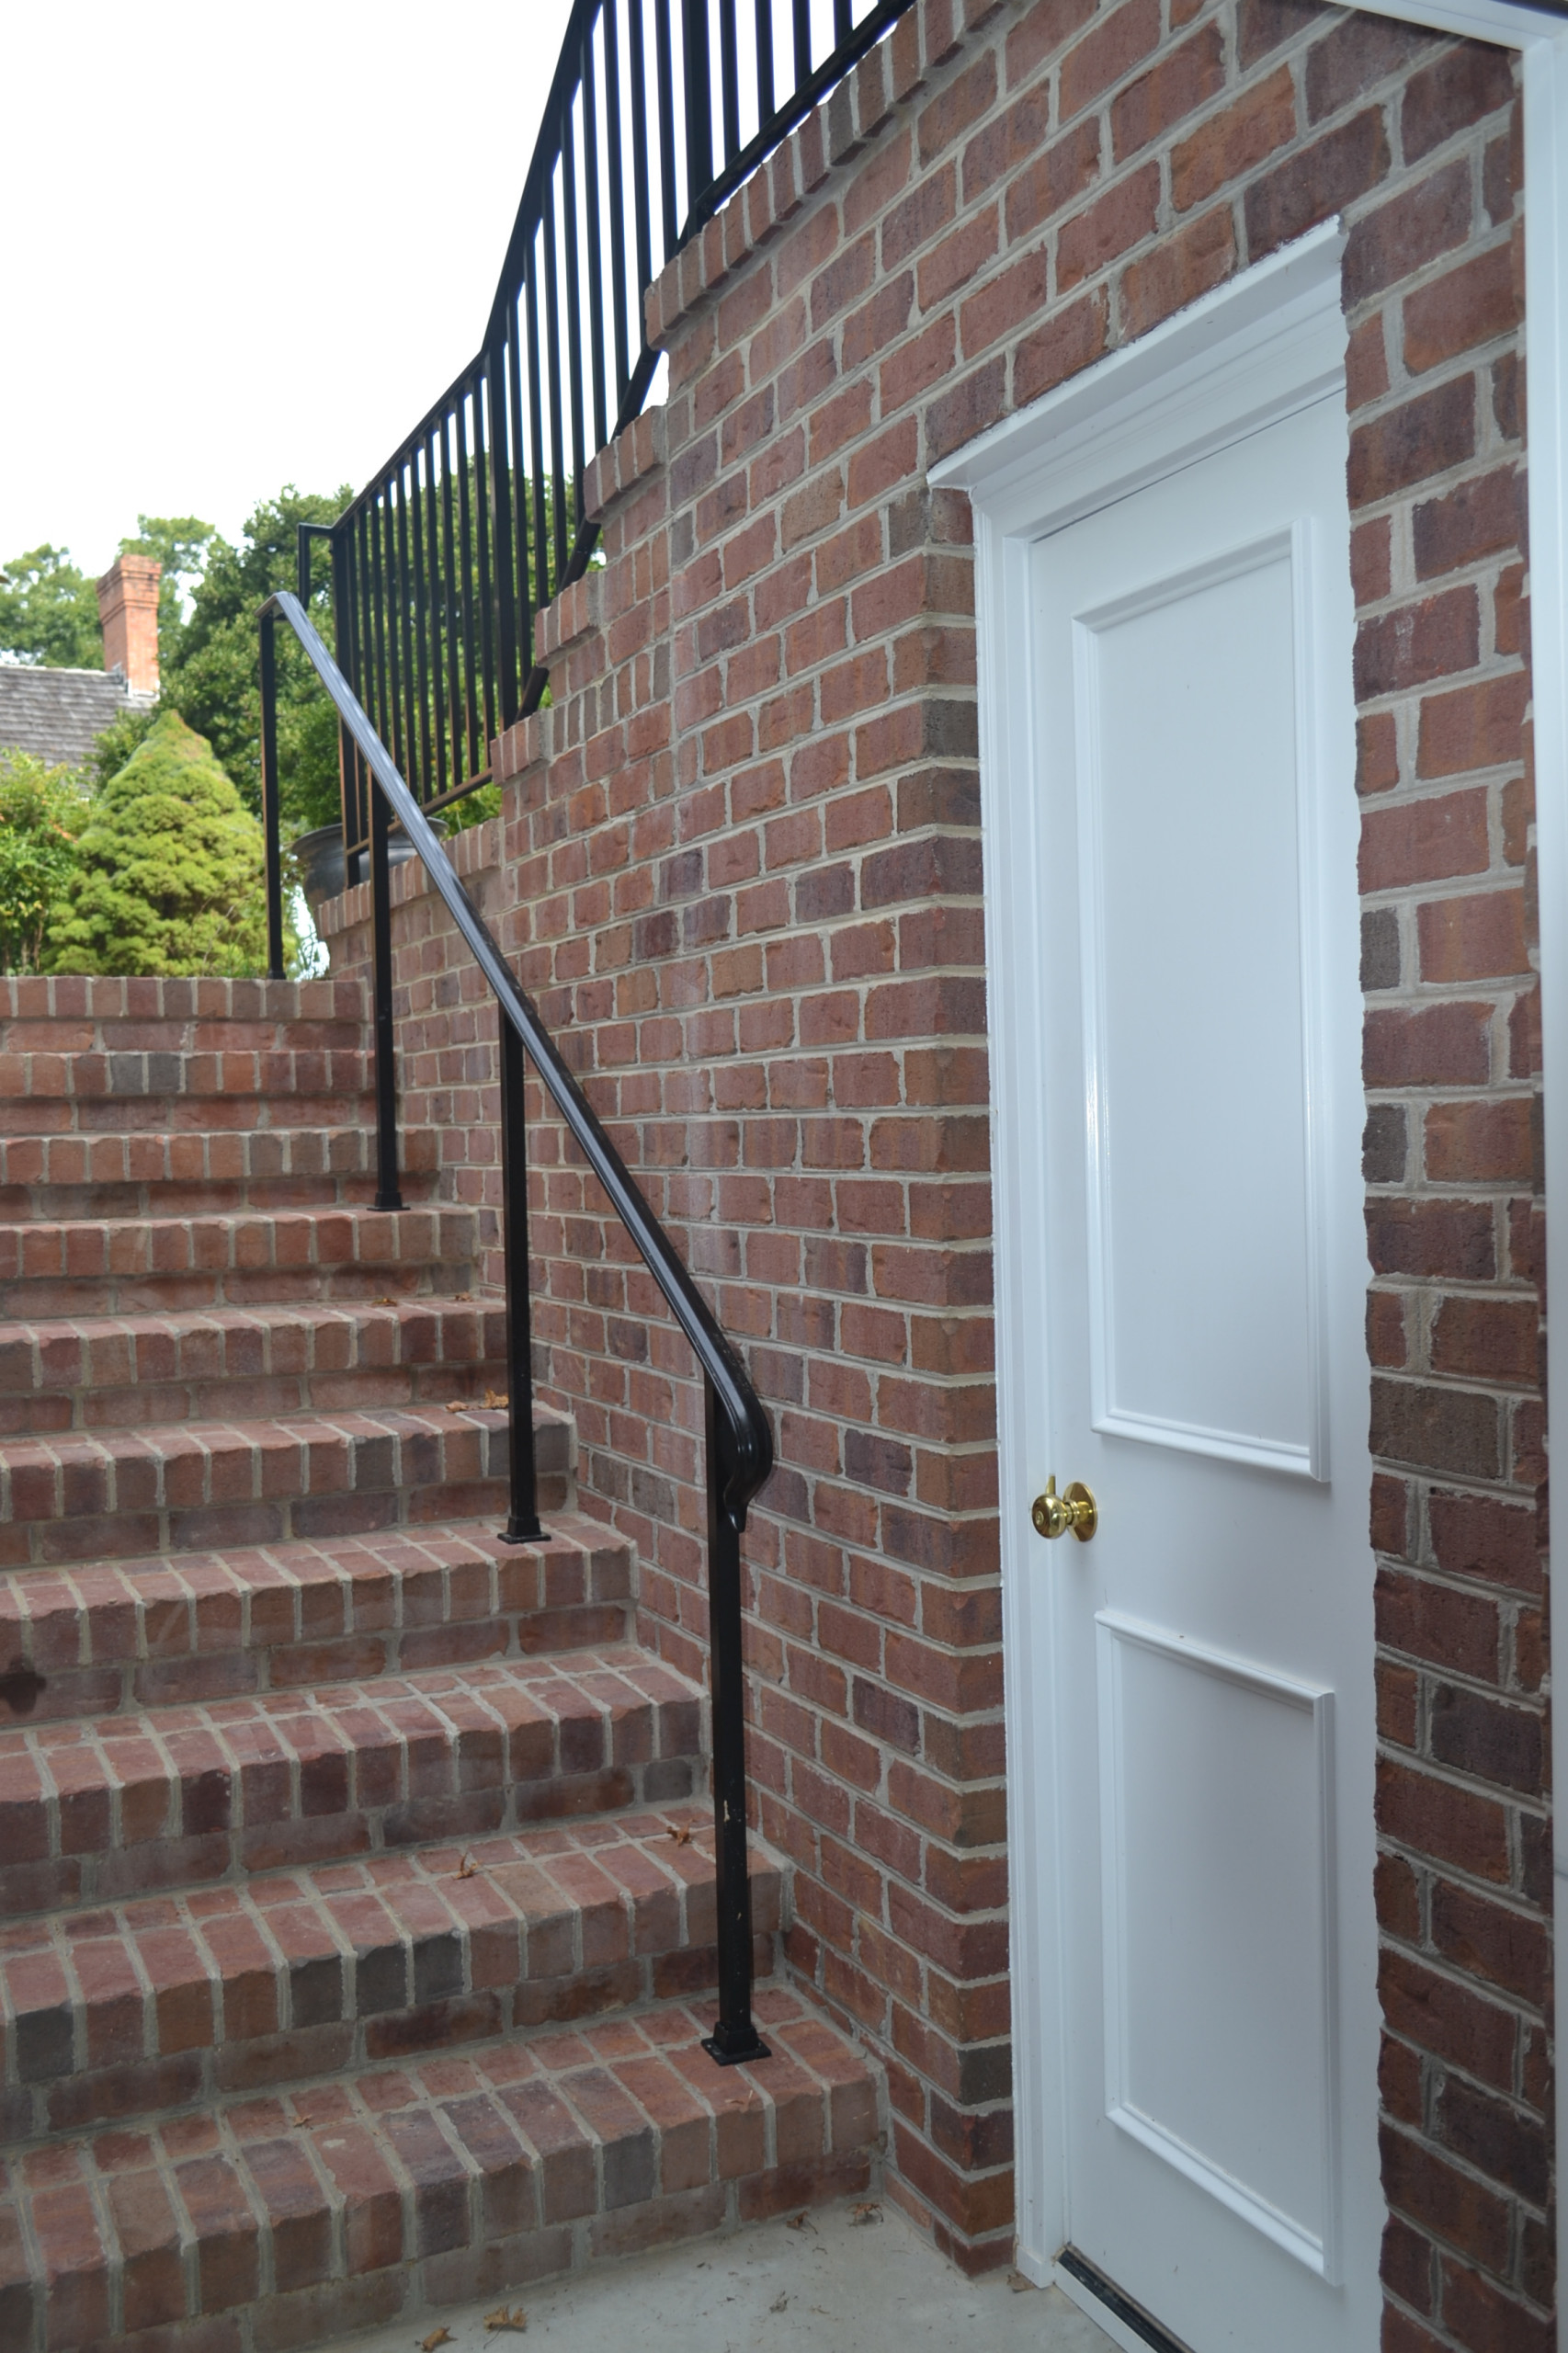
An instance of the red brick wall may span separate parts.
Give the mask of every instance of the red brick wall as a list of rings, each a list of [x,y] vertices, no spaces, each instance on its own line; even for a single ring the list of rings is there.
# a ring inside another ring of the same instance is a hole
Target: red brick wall
[[[1346,218],[1366,919],[1368,1134],[1383,1733],[1380,1803],[1390,2347],[1543,2347],[1551,2298],[1545,2021],[1549,1911],[1540,1536],[1540,1403],[1515,72],[1506,55],[1296,0],[926,0],[655,288],[650,311],[671,357],[669,400],[593,470],[608,563],[541,622],[555,704],[499,746],[506,813],[460,847],[523,974],[738,1338],[777,1416],[780,1465],[747,1535],[753,1757],[762,1829],[798,1866],[790,1961],[886,2058],[892,2086],[894,2192],[971,2267],[1009,2255],[1011,2156],[982,893],[968,509],[924,486],[929,461],[1335,210]],[[585,1487],[640,1543],[645,1637],[696,1672],[703,1662],[696,1390],[619,1234],[547,1128],[538,1138],[539,1339],[551,1396],[577,1413]],[[429,897],[412,884],[401,915],[406,1093],[445,1127],[452,1187],[488,1199],[494,1166],[489,1023]]]

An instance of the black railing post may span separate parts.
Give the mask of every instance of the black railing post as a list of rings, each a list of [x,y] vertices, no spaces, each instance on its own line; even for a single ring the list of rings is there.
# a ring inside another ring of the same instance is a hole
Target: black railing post
[[[385,796],[373,776],[369,782],[369,859],[372,913],[372,975],[377,1120],[378,1180],[374,1206],[380,1211],[396,1211],[403,1207],[399,1188],[395,1062],[395,1030],[393,1008],[390,896],[389,814]]]
[[[682,41],[685,79],[685,108],[687,176],[687,203],[688,216],[698,214],[713,179],[712,109],[708,0],[682,0]]]
[[[278,981],[285,977],[283,938],[279,794],[278,759],[275,618],[269,612],[260,621],[259,646],[262,717],[261,747],[263,821],[265,842],[268,977]]]
[[[526,1140],[525,1054],[516,1029],[502,1011],[499,1016],[501,1110],[501,1160],[508,1382],[510,1511],[502,1540],[514,1544],[539,1540],[543,1533],[538,1515],[531,1369],[531,1321]]]
[[[718,1964],[720,2017],[702,2047],[722,2065],[768,2057],[751,2015],[753,1944],[747,1857],[745,1749],[740,1529],[726,1501],[733,1472],[732,1449],[712,1379],[705,1375],[705,1453],[708,1490],[708,1548]]]
[[[359,672],[355,652],[356,617],[353,585],[351,533],[334,530],[331,542],[332,585],[335,650],[340,668],[357,694],[359,689]],[[358,819],[350,813],[358,810],[360,799],[358,754],[347,723],[339,712],[340,811],[347,877],[347,861],[351,843],[358,839]]]
[[[490,346],[485,355],[491,460],[489,477],[496,640],[496,719],[501,729],[508,728],[517,717],[517,650],[516,620],[516,580],[512,529],[513,509],[512,472],[520,463],[520,454],[510,448],[510,413],[507,398],[506,348]]]

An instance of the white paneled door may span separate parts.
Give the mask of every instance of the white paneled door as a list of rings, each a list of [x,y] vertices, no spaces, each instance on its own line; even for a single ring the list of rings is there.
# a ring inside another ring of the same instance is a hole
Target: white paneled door
[[[1031,1536],[1018,1553],[1051,1629],[1029,1651],[1055,1802],[1035,1817],[1036,1869],[1056,1884],[1066,2245],[1194,2353],[1372,2353],[1378,2340],[1369,1500],[1348,563],[1344,399],[1337,390],[1141,483],[1035,541],[1028,559],[1033,659],[1028,760],[1038,847],[1039,1231],[1036,1297],[1015,1302],[1015,1326],[1036,1334],[1045,1427],[1031,1435],[1028,1471],[1092,1491],[1094,1535]]]

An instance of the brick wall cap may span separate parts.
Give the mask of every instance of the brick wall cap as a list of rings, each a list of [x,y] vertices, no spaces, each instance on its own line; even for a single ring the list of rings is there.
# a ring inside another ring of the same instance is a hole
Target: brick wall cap
[[[540,608],[535,617],[535,657],[541,665],[548,665],[552,659],[601,627],[603,570],[592,570],[562,589],[551,603]]]
[[[601,523],[614,504],[662,467],[665,458],[666,410],[662,404],[644,411],[601,449],[586,468],[584,479],[584,508],[588,519]]]

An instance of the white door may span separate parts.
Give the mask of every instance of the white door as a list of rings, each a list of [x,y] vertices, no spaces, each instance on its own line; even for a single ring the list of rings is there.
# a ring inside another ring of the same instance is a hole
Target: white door
[[[1084,1482],[1098,1506],[1093,1539],[1028,1537],[1017,1554],[1051,1617],[1033,1704],[1051,1727],[1057,1812],[1033,1833],[1059,1898],[1066,2265],[1094,2270],[1196,2353],[1374,2353],[1379,2333],[1372,1805],[1372,1648],[1353,730],[1345,410],[1337,392],[1183,464],[1038,540],[1029,558],[1034,657],[1029,762],[1038,806],[1042,1250],[1018,1325],[1037,1331],[1045,1426],[1033,1435],[1026,1483]]]

